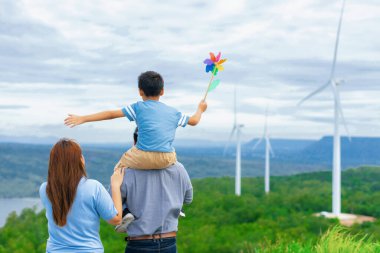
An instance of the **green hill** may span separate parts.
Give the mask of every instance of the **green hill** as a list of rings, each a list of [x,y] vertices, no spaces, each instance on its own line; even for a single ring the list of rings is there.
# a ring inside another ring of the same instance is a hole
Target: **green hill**
[[[380,247],[377,242],[380,238],[380,222],[362,224],[343,230],[336,228],[329,232],[326,231],[339,224],[337,220],[329,220],[312,216],[313,213],[331,209],[331,174],[327,172],[319,172],[286,177],[272,177],[272,192],[268,195],[263,194],[263,178],[242,178],[242,197],[237,197],[233,195],[234,183],[233,178],[209,178],[193,180],[194,192],[194,202],[185,208],[187,218],[180,219],[178,242],[179,252],[191,253],[216,252],[313,252],[380,252]],[[371,167],[346,170],[342,175],[343,189],[342,187],[343,212],[347,212],[380,217],[380,168]],[[44,252],[45,243],[47,238],[47,231],[46,220],[43,212],[38,214],[29,209],[24,211],[19,217],[12,213],[4,227],[0,229],[0,253],[7,252]],[[113,227],[102,222],[101,235],[105,248],[105,252],[123,252],[125,245],[122,236],[113,232]]]
[[[50,145],[39,145],[15,143],[0,143],[0,198],[29,197],[37,197],[39,186],[45,181],[47,176],[49,155],[51,147]],[[199,150],[197,146],[188,148],[177,149],[179,160],[186,168],[191,178],[217,177],[224,176],[234,176],[235,160],[233,157],[222,157],[223,149],[221,148],[217,151],[212,148],[207,148]],[[91,145],[89,146],[83,145],[83,152],[86,159],[86,168],[88,175],[104,184],[108,184],[115,164],[126,149],[126,147],[118,146],[99,146]],[[311,163],[281,162],[272,160],[271,165],[271,173],[274,175],[287,175],[306,172],[326,170],[328,168]],[[242,175],[246,177],[258,176],[262,176],[264,172],[263,158],[252,160],[242,159]]]

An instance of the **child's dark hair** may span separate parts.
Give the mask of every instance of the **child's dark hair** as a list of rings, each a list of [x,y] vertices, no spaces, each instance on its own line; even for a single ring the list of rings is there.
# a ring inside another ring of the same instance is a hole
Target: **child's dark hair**
[[[140,74],[138,78],[138,88],[142,90],[144,92],[145,96],[150,97],[159,96],[164,87],[164,83],[163,79],[159,73],[152,71],[147,71],[145,72]]]

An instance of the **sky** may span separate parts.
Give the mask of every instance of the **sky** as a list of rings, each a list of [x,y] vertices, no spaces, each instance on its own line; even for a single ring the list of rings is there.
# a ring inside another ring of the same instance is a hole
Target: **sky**
[[[241,0],[197,1],[149,1],[69,0],[62,2],[43,0],[0,0],[0,136],[69,137],[84,142],[122,142],[130,140],[134,125],[124,118],[103,122],[90,123],[71,129],[64,126],[63,121],[68,113],[80,115],[121,108],[142,99],[138,96],[137,77],[141,73],[150,69],[161,73],[165,81],[165,94],[160,100],[188,115],[192,115],[203,96],[210,76],[204,71],[203,59],[208,58],[208,52],[222,52],[223,58],[227,58],[224,71],[217,74],[222,84],[207,97],[208,107],[199,126],[177,129],[177,139],[223,141],[227,139],[233,124],[233,90],[237,88],[237,120],[243,125],[243,140],[261,137],[263,131],[265,108],[269,106],[269,130],[271,138],[317,139],[333,133],[333,93],[329,88],[297,108],[297,102],[327,81],[329,77],[341,5],[341,1],[288,0],[248,1]],[[380,3],[376,0],[351,1],[347,0],[344,15],[335,78],[346,81],[340,86],[342,105],[351,136],[380,136],[380,29]]]

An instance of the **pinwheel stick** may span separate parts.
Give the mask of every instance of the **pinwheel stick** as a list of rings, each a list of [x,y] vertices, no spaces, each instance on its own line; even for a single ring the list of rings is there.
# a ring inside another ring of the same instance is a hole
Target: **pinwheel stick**
[[[208,86],[203,99],[205,101],[207,97],[210,87],[214,77],[214,73],[212,73]]]

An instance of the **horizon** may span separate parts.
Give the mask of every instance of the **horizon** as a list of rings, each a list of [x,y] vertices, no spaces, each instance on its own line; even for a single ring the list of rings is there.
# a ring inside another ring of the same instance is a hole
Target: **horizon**
[[[57,141],[62,138],[67,138],[65,137],[57,137],[51,136],[39,138],[40,137],[26,136],[8,136],[0,135],[0,143],[19,144],[53,145]],[[224,146],[229,142],[225,140],[221,141],[210,140],[194,139],[176,138],[173,145],[182,147],[187,146],[193,146],[199,144],[199,143],[206,144],[205,147],[209,147]],[[324,139],[328,138],[329,139],[334,137],[331,135],[326,135],[319,138],[280,138],[270,138],[271,141],[303,141],[318,142]],[[117,141],[109,142],[82,142],[79,144],[89,146],[93,145],[106,146],[119,146],[132,145],[132,140],[126,142],[122,141],[116,142]],[[359,139],[380,139],[380,137],[376,136],[346,136],[342,135],[340,140],[348,140],[351,138],[352,140]],[[242,146],[258,140],[262,137],[253,137],[253,138],[242,139]],[[233,146],[233,142],[234,141],[230,142],[230,146]]]

